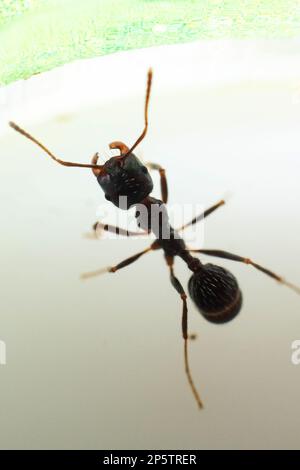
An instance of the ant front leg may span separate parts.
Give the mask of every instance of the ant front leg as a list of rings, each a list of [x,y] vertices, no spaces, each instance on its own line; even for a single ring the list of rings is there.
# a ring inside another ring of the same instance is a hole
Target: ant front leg
[[[158,242],[154,242],[151,246],[140,252],[126,259],[114,266],[107,267],[91,272],[84,273],[81,275],[81,279],[86,279],[92,277],[93,277],[106,273],[114,273],[119,270],[133,263],[141,257],[142,255],[154,250],[158,249],[161,247],[156,243]]]
[[[165,255],[166,261],[170,271],[170,279],[173,286],[179,294],[182,300],[183,305],[182,316],[182,334],[184,341],[184,358],[185,370],[188,381],[195,399],[200,409],[204,407],[200,397],[194,384],[189,365],[188,352],[188,315],[187,300],[187,296],[182,285],[176,276],[175,276],[173,267],[174,263],[174,257]]]
[[[220,200],[219,202],[210,207],[200,214],[187,223],[176,229],[179,231],[183,230],[189,226],[197,224],[197,223],[205,218],[217,209],[225,204],[225,202],[224,200]]]
[[[120,227],[107,224],[104,224],[97,221],[93,226],[92,229],[93,229],[93,233],[90,238],[99,238],[100,232],[103,230],[112,233],[116,234],[115,235],[128,237],[133,236],[149,235],[150,232],[142,231],[137,232],[129,231],[125,229]]]
[[[285,279],[266,268],[254,262],[249,258],[239,256],[222,250],[206,249],[191,249],[190,252],[201,253],[207,255],[239,262],[250,265],[272,278],[292,289],[300,295],[300,288],[297,286],[285,280]]]
[[[160,176],[161,193],[162,201],[165,205],[167,203],[168,199],[168,189],[166,176],[164,168],[157,164],[148,162],[150,163],[146,163],[146,166],[151,170],[156,170],[159,172]]]

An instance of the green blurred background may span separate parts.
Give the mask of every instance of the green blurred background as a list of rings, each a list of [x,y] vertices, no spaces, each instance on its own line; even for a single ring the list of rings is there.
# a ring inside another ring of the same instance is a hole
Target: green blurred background
[[[77,59],[104,55],[118,51],[164,44],[182,43],[199,39],[240,38],[288,38],[300,36],[300,0],[175,0],[169,1],[149,0],[67,0],[0,0],[0,85],[4,85],[16,80],[27,78],[34,74]]]

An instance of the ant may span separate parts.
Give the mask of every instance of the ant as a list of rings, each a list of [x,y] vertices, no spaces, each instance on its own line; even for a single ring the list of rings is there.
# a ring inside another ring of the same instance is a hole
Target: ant
[[[93,226],[94,234],[99,229],[126,236],[141,235],[152,232],[155,236],[155,241],[146,249],[128,258],[114,266],[105,268],[91,273],[86,273],[81,277],[86,278],[106,272],[113,273],[133,263],[143,255],[154,250],[162,249],[169,270],[171,283],[181,298],[182,304],[182,334],[184,342],[184,362],[186,375],[193,394],[199,408],[203,408],[203,404],[194,384],[190,370],[188,354],[188,339],[194,339],[192,335],[188,336],[188,319],[187,296],[184,288],[174,273],[174,259],[176,255],[182,258],[192,272],[188,285],[188,291],[195,305],[206,320],[216,324],[226,323],[234,319],[240,311],[242,304],[242,295],[237,280],[227,269],[211,263],[204,264],[190,253],[200,253],[211,256],[248,264],[270,277],[300,293],[300,288],[288,282],[278,275],[248,258],[217,249],[189,249],[178,233],[188,227],[196,224],[204,219],[220,207],[224,205],[225,201],[221,200],[198,215],[187,223],[175,230],[170,224],[165,206],[168,200],[168,189],[165,169],[159,165],[154,163],[143,164],[135,155],[133,151],[146,136],[148,128],[148,112],[152,79],[152,71],[150,68],[148,72],[144,114],[144,129],[134,144],[130,147],[119,141],[112,142],[108,147],[120,150],[120,155],[111,157],[103,166],[98,164],[99,155],[95,153],[90,164],[83,164],[65,161],[58,158],[40,142],[13,122],[8,123],[13,129],[32,141],[42,149],[54,160],[60,164],[65,166],[91,168],[98,182],[105,194],[105,198],[119,208],[127,210],[132,206],[136,207],[137,226],[143,231],[137,232],[131,232],[122,228],[96,222]],[[158,171],[160,176],[161,192],[161,200],[155,198],[150,195],[153,189],[153,183],[148,169]],[[159,219],[152,217],[154,208],[159,212]],[[139,207],[144,207],[147,211],[140,211]]]

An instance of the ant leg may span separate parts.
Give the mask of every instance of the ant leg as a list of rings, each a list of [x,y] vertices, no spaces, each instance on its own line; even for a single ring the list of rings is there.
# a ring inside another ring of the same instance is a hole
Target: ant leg
[[[188,381],[195,399],[199,407],[199,408],[203,408],[203,404],[194,384],[190,370],[189,364],[188,353],[188,317],[187,300],[187,296],[182,285],[179,280],[175,277],[173,268],[174,262],[174,256],[165,256],[167,264],[170,270],[170,279],[173,286],[180,295],[183,303],[182,318],[182,334],[184,341],[184,358],[185,370]]]
[[[164,204],[166,204],[168,199],[168,189],[166,176],[165,171],[166,170],[159,165],[160,164],[150,163],[150,162],[145,165],[151,170],[156,170],[159,172],[160,176],[160,180],[161,190],[162,200]]]
[[[239,256],[222,250],[206,249],[191,249],[190,252],[202,253],[209,256],[213,256],[234,261],[241,262],[245,264],[251,265],[260,271],[284,285],[285,285],[300,294],[300,287],[297,286],[285,280],[285,279],[266,268],[252,261],[251,259]]]
[[[194,218],[189,222],[183,225],[177,229],[178,231],[183,230],[189,226],[194,225],[200,221],[202,220],[213,212],[220,207],[225,204],[225,201],[224,200],[220,200],[219,202],[205,210],[205,211]]]
[[[87,235],[88,238],[96,238],[94,239],[100,238],[100,234],[102,230],[112,233],[116,235],[125,236],[127,237],[134,236],[149,235],[150,232],[143,231],[137,232],[129,231],[120,227],[107,224],[103,224],[97,221],[93,226],[92,228],[93,232],[90,234],[89,232]]]
[[[83,273],[81,276],[82,279],[86,279],[92,277],[108,272],[113,273],[133,263],[141,257],[142,255],[151,251],[159,248],[159,246],[156,241],[151,245],[151,246],[140,252],[126,259],[114,266],[108,267],[103,268],[92,272]]]

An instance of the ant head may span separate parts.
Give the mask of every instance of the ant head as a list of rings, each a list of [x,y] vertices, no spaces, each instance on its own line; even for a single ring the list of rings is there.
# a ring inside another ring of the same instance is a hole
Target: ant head
[[[140,202],[153,191],[153,182],[147,168],[130,150],[124,143],[118,141],[110,144],[110,149],[120,149],[121,155],[110,158],[105,164],[102,169],[93,168],[93,172],[96,177],[99,184],[102,188],[105,194],[105,198],[110,201],[118,207],[126,210],[131,206]],[[97,164],[98,156],[97,153],[92,160],[92,164]]]
[[[190,277],[188,285],[189,292],[191,297],[201,314],[209,321],[213,323],[226,323],[236,317],[240,310],[242,305],[242,295],[235,277],[227,270],[221,267],[209,263],[203,266]]]
[[[143,139],[146,135],[148,127],[148,111],[152,79],[152,71],[150,68],[148,72],[144,114],[144,119],[145,123],[143,131],[136,141],[130,149],[124,144],[118,141],[111,143],[110,149],[120,149],[120,155],[109,159],[104,165],[97,165],[98,157],[97,153],[93,158],[91,164],[87,164],[65,161],[57,157],[44,145],[26,131],[13,122],[8,123],[12,128],[36,144],[54,160],[61,165],[72,167],[91,168],[99,183],[105,193],[105,197],[119,207],[123,209],[127,209],[131,206],[140,202],[149,195],[153,188],[153,183],[148,170],[132,152]]]

